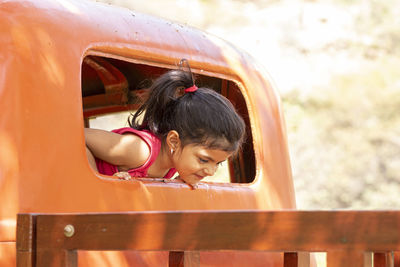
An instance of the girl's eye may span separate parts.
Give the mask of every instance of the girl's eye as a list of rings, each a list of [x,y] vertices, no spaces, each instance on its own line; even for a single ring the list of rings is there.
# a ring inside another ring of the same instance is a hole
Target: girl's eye
[[[199,157],[199,161],[202,163],[206,163],[209,161],[201,158],[200,159]]]

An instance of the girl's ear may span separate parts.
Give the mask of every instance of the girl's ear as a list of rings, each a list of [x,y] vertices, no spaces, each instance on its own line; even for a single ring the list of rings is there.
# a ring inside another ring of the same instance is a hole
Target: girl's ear
[[[180,147],[181,143],[178,131],[172,130],[170,131],[169,131],[166,138],[166,142],[170,150],[175,151]]]

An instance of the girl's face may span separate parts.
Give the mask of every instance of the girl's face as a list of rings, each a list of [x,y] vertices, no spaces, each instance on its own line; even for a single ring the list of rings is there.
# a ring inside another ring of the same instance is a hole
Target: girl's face
[[[219,165],[229,157],[233,153],[225,151],[216,149],[211,149],[204,146],[193,144],[189,144],[178,150],[174,154],[172,158],[175,168],[179,174],[180,178],[187,184],[194,185],[200,181],[207,176],[212,176],[216,171]]]

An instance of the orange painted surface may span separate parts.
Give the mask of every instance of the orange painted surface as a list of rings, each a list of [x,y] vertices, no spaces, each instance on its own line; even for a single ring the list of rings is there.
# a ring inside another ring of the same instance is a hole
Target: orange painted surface
[[[0,266],[16,266],[16,251],[15,242],[0,242]]]
[[[127,10],[90,2],[79,1],[21,0],[0,3],[0,108],[0,234],[0,242],[15,242],[15,221],[17,213],[28,212],[68,213],[73,212],[103,212],[157,210],[263,209],[274,210],[295,208],[295,200],[283,117],[279,98],[267,75],[254,60],[223,41],[197,30]],[[85,55],[99,55],[147,65],[174,68],[182,57],[189,59],[194,72],[234,81],[241,84],[249,113],[256,161],[256,179],[250,184],[205,184],[192,191],[186,184],[149,181],[124,181],[112,179],[93,173],[86,159],[83,128],[84,124],[81,91],[81,64]],[[272,265],[283,262],[281,254],[254,257],[245,253],[235,253],[243,261],[267,259]],[[207,262],[206,266],[214,266],[211,262],[223,262],[232,258],[232,253],[220,253],[218,257],[204,252],[202,262]],[[129,258],[120,253],[116,257]],[[89,256],[81,261],[91,261]],[[154,257],[164,259],[163,255]]]

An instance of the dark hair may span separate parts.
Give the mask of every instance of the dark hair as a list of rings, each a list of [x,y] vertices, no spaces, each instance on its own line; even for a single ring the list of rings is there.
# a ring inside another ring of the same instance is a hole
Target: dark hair
[[[203,145],[210,148],[221,149],[227,151],[237,151],[241,145],[243,141],[245,133],[245,125],[242,118],[236,113],[235,109],[229,100],[220,94],[208,88],[202,87],[193,92],[189,92],[183,93],[183,90],[194,85],[194,80],[189,68],[189,71],[179,70],[171,70],[159,77],[153,84],[150,89],[150,94],[148,100],[129,118],[129,124],[132,128],[139,129],[148,129],[164,141],[170,130],[176,130],[179,134],[183,146],[190,144],[196,144]],[[138,117],[144,113],[143,121],[139,124]]]

